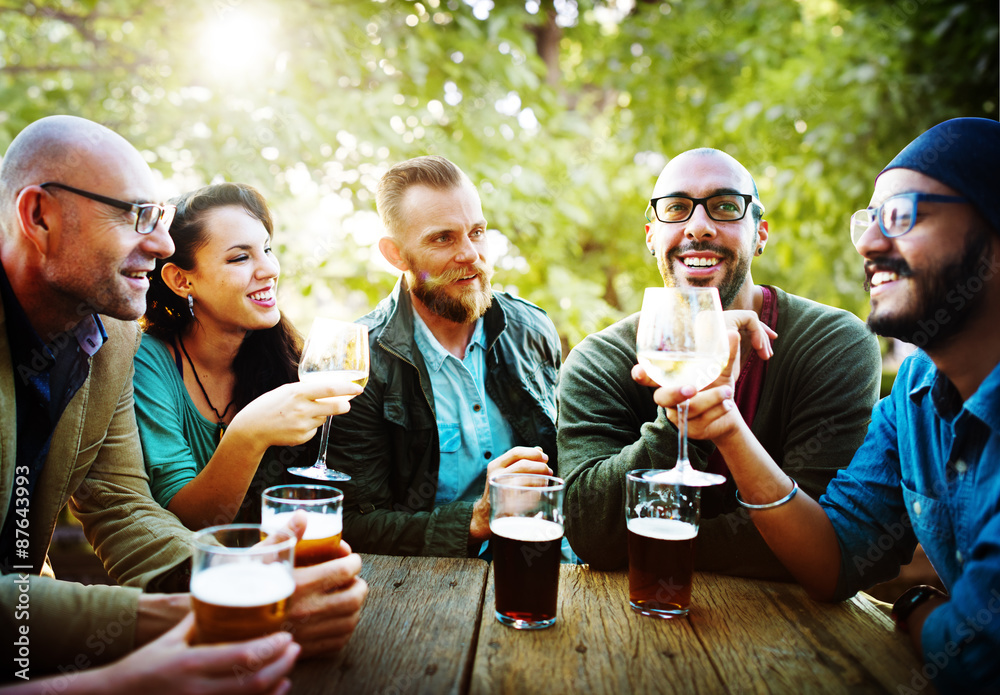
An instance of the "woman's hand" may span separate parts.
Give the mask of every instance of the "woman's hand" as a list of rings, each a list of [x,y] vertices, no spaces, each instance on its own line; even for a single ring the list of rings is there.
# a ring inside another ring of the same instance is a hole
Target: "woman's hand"
[[[322,376],[303,382],[293,382],[283,385],[256,398],[235,416],[229,426],[229,431],[245,436],[249,435],[261,445],[261,451],[270,446],[296,446],[309,441],[328,416],[346,413],[350,408],[349,400],[363,391],[362,387],[340,378],[332,376]]]
[[[251,402],[234,417],[211,459],[195,478],[178,490],[167,506],[168,510],[177,515],[188,528],[197,529],[212,525],[231,522],[238,511],[264,453],[270,446],[298,446],[310,440],[328,416],[344,413],[349,410],[349,400],[360,393],[363,388],[346,380],[330,376],[320,379],[286,384],[264,394]]]

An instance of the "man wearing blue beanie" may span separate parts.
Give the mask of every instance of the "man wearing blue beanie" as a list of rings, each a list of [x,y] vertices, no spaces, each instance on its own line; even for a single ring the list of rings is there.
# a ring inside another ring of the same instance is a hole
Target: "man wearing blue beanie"
[[[901,565],[909,562],[919,541],[947,589],[947,594],[926,586],[908,590],[894,603],[893,616],[899,629],[909,633],[924,664],[899,691],[920,691],[931,681],[940,692],[991,693],[1000,691],[1000,238],[1000,122],[963,117],[939,124],[913,141],[877,177],[870,207],[851,217],[851,238],[864,260],[872,308],[867,324],[874,332],[912,342],[920,348],[900,366],[891,395],[877,404],[864,442],[847,468],[839,472],[818,502],[808,496],[751,440],[731,397],[731,382],[700,392],[690,401],[690,438],[711,439],[723,453],[739,489],[739,498],[770,548],[813,597],[834,601],[896,576]],[[668,409],[691,394],[689,389],[660,389],[653,398]]]

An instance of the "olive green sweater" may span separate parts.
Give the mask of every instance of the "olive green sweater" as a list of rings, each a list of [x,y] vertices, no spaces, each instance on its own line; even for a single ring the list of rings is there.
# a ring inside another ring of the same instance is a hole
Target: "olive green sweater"
[[[582,341],[568,356],[560,376],[558,433],[559,473],[566,481],[566,534],[579,558],[599,569],[621,568],[628,563],[624,506],[626,472],[639,468],[672,468],[677,456],[677,430],[651,398],[654,389],[636,384],[629,374],[636,361],[637,313]],[[849,313],[791,295],[775,287],[778,304],[777,337],[751,430],[775,461],[816,500],[839,468],[846,467],[864,438],[872,409],[879,395],[881,360],[877,339],[858,318]],[[703,507],[710,495],[724,511],[713,519],[702,518],[696,549],[696,569],[760,578],[791,578],[734,499],[735,487],[731,480],[727,484],[703,490]],[[688,453],[693,466],[702,470],[714,444],[692,441]]]

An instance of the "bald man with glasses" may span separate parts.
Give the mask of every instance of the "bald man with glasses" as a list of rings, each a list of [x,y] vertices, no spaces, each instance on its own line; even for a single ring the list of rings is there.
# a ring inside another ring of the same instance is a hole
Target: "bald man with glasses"
[[[846,465],[863,438],[880,386],[881,362],[877,340],[854,315],[752,281],[751,261],[764,252],[770,231],[753,177],[737,160],[718,150],[704,148],[681,153],[667,164],[656,183],[646,211],[645,242],[667,287],[717,287],[729,324],[741,331],[742,376],[735,386],[735,403],[757,442],[810,493],[821,494],[838,469]],[[637,469],[672,467],[677,458],[678,434],[666,411],[653,401],[654,385],[636,365],[637,313],[582,341],[569,355],[560,377],[558,433],[559,472],[566,480],[566,534],[579,557],[598,569],[620,568],[627,563],[624,493],[626,472]],[[765,578],[790,578],[736,501],[734,483],[725,459],[711,442],[691,439],[688,453],[694,467],[723,475],[727,483],[702,490],[702,518],[696,549],[696,569]]]
[[[355,627],[365,590],[340,591],[361,569],[357,556],[295,570],[296,591],[288,604],[289,625],[299,643],[287,631],[254,641],[209,647],[188,646],[191,623],[189,594],[146,592],[188,590],[191,532],[151,498],[133,410],[132,361],[141,339],[136,319],[145,312],[148,277],[156,261],[175,252],[168,230],[175,208],[157,203],[154,176],[138,151],[117,134],[85,119],[57,115],[30,124],[14,139],[0,164],[0,458],[0,636],[5,656],[0,682],[17,681],[20,692],[172,693],[202,686],[220,694],[287,691],[286,677],[299,653],[328,653],[343,645]],[[88,586],[55,580],[46,555],[59,512],[68,503],[111,577],[125,586]],[[62,672],[58,682],[37,678],[49,672]],[[94,669],[143,645],[138,651],[101,669]]]
[[[912,343],[919,348],[900,365],[890,394],[876,405],[866,437],[848,466],[837,474],[821,496],[800,493],[781,463],[754,445],[751,434],[733,411],[730,393],[736,372],[727,370],[718,382],[696,394],[657,388],[654,401],[671,410],[680,400],[690,400],[696,435],[712,441],[725,451],[741,497],[751,509],[751,520],[770,548],[815,600],[840,600],[896,576],[920,543],[946,590],[915,585],[896,598],[891,614],[899,631],[908,634],[923,663],[897,690],[922,693],[930,681],[940,693],[1000,693],[1000,463],[1000,208],[997,204],[1000,122],[983,118],[954,118],[930,128],[905,147],[875,178],[870,207],[853,215],[850,236],[863,261],[871,303],[867,324],[874,333]]]

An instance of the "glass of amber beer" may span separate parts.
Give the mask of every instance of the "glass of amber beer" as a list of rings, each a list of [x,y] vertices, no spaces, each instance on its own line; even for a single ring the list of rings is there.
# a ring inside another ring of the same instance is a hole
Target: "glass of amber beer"
[[[340,490],[329,486],[301,484],[270,487],[262,493],[262,525],[266,534],[287,527],[291,516],[298,510],[303,510],[307,517],[307,525],[303,537],[295,547],[295,567],[316,565],[342,556],[339,550],[342,536],[342,506],[344,495]]]
[[[490,479],[490,523],[495,583],[495,616],[502,624],[519,629],[539,629],[554,625],[556,618],[560,558],[564,524],[562,509],[564,481],[552,476],[529,474],[501,474]]]
[[[689,610],[694,560],[694,543],[698,530],[700,511],[700,488],[655,481],[658,470],[635,470],[627,474],[626,487],[626,517],[628,544],[630,605],[633,611],[647,616],[670,618],[687,615]]]
[[[278,631],[285,620],[286,602],[296,588],[292,574],[296,536],[285,529],[269,535],[266,541],[261,541],[263,528],[255,524],[234,524],[207,528],[194,535],[193,546],[191,591],[195,620],[195,644],[206,644],[248,640]]]

